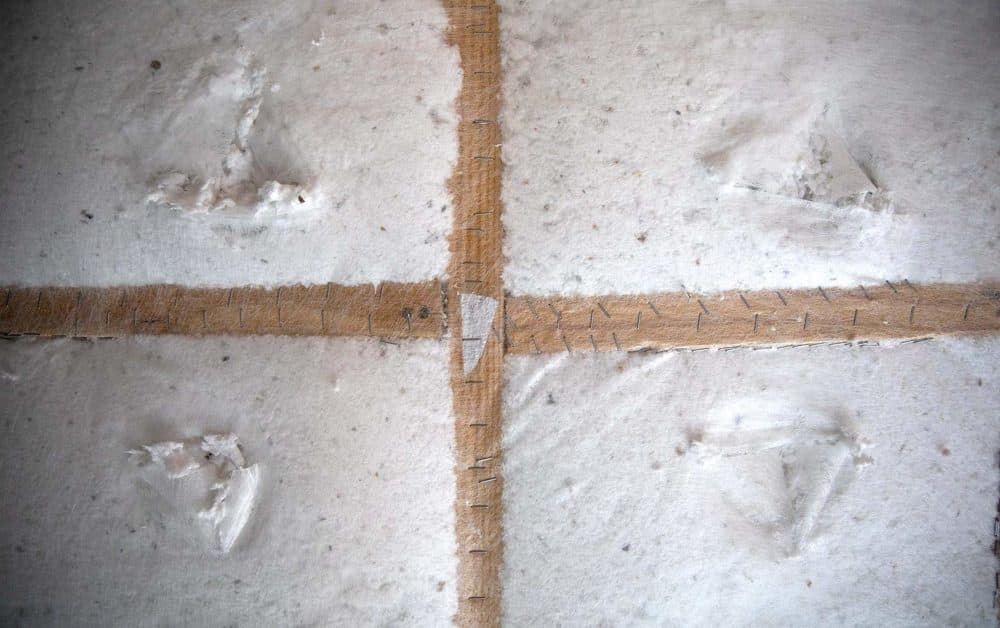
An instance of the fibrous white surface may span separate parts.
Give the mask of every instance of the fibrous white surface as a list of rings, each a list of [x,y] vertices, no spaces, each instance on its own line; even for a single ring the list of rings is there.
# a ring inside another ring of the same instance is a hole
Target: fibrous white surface
[[[859,2],[737,0],[686,2],[563,0],[500,0],[504,61],[504,156],[505,286],[515,294],[628,293],[688,289],[698,291],[868,283],[901,278],[924,281],[968,281],[994,277],[1000,262],[1000,160],[997,155],[1000,96],[1000,39],[996,35],[1000,6],[987,2]]]
[[[940,626],[994,625],[992,602],[997,564],[991,550],[1000,470],[996,467],[1000,440],[996,419],[1000,387],[996,339],[943,340],[890,347],[829,347],[640,355],[604,354],[509,358],[504,417],[504,619],[509,625],[794,626],[821,625]]]
[[[222,553],[230,552],[249,520],[255,504],[260,483],[261,469],[255,464],[247,466],[235,434],[208,434],[186,441],[167,441],[150,444],[129,452],[136,464],[151,471],[145,479],[149,488],[159,491],[170,504],[171,510],[188,519],[194,514],[207,525],[206,532],[211,540],[210,546]],[[185,480],[182,486],[177,486],[172,481]]]
[[[368,340],[139,338],[119,341],[26,340],[0,343],[0,496],[1,580],[0,623],[91,626],[238,625],[447,625],[455,609],[453,437],[445,344],[420,341],[395,346]]]
[[[201,285],[414,281],[444,274],[451,201],[446,186],[457,151],[453,102],[460,84],[457,53],[444,42],[446,15],[435,0],[321,2],[317,0],[136,3],[118,0],[65,3],[44,0],[8,6],[3,14],[0,77],[6,86],[0,129],[0,161],[6,174],[0,186],[0,284],[108,285],[170,282]]]

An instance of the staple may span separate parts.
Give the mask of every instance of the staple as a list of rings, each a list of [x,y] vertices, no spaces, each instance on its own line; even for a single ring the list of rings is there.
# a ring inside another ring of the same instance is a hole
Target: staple
[[[484,457],[476,458],[475,460],[476,464],[480,464],[486,462],[492,461],[494,458],[494,456],[487,456],[489,457]]]
[[[37,310],[41,308],[41,304],[43,293],[43,292],[40,288],[36,299],[35,308]]]
[[[379,342],[382,344],[387,344],[395,346],[399,346],[400,344],[401,343],[390,340],[386,338],[379,338]]]
[[[641,322],[641,311],[638,311],[636,315],[635,330],[639,330]]]
[[[464,265],[469,265],[482,266],[484,262],[478,261],[472,261],[468,260],[461,263]]]
[[[486,596],[480,595],[476,595],[478,596],[468,596],[468,600],[472,601],[479,600],[483,600],[487,599]]]
[[[486,554],[488,550],[480,549],[473,549],[468,551],[471,554]]]
[[[244,327],[244,307],[242,304],[239,309],[239,324],[240,328]]]
[[[896,288],[892,283],[891,281],[887,280],[885,282],[890,288],[893,292],[894,294],[898,294],[898,292]]]
[[[561,334],[563,342],[565,346],[568,353],[572,353],[572,349],[566,337],[565,333],[564,333],[562,334]]]
[[[462,229],[467,232],[482,232],[483,230],[482,228],[478,227],[466,227]]]
[[[282,313],[282,307],[279,305],[277,308],[277,318],[278,324],[279,326],[283,326]]]
[[[915,310],[916,305],[911,305],[910,311],[909,314],[909,324],[913,326]]]
[[[485,161],[494,161],[494,157],[486,156],[479,155],[474,157],[476,160]]]
[[[491,120],[483,119],[476,119],[472,121],[473,126],[474,125],[490,125],[495,124],[495,121]]]
[[[368,313],[367,322],[368,334],[369,336],[373,335],[372,328],[372,313],[370,312]]]
[[[593,349],[595,353],[598,352],[598,348],[593,336],[593,334],[590,334],[589,336]]]
[[[591,308],[589,316],[589,324],[588,329],[593,330],[594,326],[593,325],[594,316],[594,312],[593,308]]]
[[[701,299],[698,299],[697,302],[705,314],[706,315],[710,315],[710,313],[704,304]]]
[[[861,290],[865,298],[869,301],[873,300],[864,285],[858,285]]]
[[[612,332],[612,337],[617,350],[620,351],[622,350],[619,341],[615,332]]]
[[[488,509],[490,505],[484,504],[473,504],[469,506],[471,507],[469,508],[478,509]]]
[[[555,317],[556,319],[554,324],[556,329],[560,329],[561,316],[561,312],[556,309],[551,302],[547,304],[549,308]]]
[[[495,476],[490,476],[492,477],[485,478],[478,480],[478,483],[482,484],[495,482],[498,478]]]
[[[510,317],[505,309],[503,315],[506,325],[510,327],[512,331],[518,331],[518,327]]]
[[[925,342],[933,340],[933,337],[927,336],[929,337],[924,337],[909,339],[902,340],[899,344],[909,344]]]
[[[696,331],[700,332],[702,314],[700,311],[697,316],[696,323]]]
[[[120,292],[119,307],[123,307],[125,306],[126,296],[126,292],[123,288]]]
[[[858,314],[858,309],[854,309],[853,317],[852,322],[852,326],[857,326]]]
[[[134,306],[132,309],[132,325],[134,329],[137,325],[137,311],[138,307]]]
[[[467,385],[480,385],[484,383],[484,381],[482,380],[478,380],[468,379],[463,382]]]
[[[474,466],[469,466],[468,465],[467,470],[482,470],[486,469],[486,467],[478,465],[472,465]]]
[[[803,324],[803,330],[806,330],[808,326],[809,318],[809,313],[808,311],[804,313]]]
[[[649,307],[659,319],[660,318],[662,317],[661,313],[660,313],[652,302],[653,301],[647,301],[647,303]]]
[[[207,311],[204,309],[201,310],[202,314],[202,318],[203,328],[207,328]],[[169,326],[169,309],[167,313],[168,317],[168,328]]]
[[[484,428],[488,426],[488,424],[484,422],[472,422],[474,423],[469,423],[469,427],[480,428]]]
[[[753,330],[754,334],[758,334],[759,320],[759,314],[755,313],[754,316],[754,321]]]
[[[965,306],[963,316],[963,321],[967,320],[971,306],[971,302]]]
[[[742,293],[739,293],[739,296],[742,302],[749,311],[751,308],[747,300]]]
[[[908,279],[904,278],[903,283],[910,289],[915,293],[918,293],[918,290],[910,283]]]
[[[610,313],[608,311],[602,302],[598,301],[597,303],[599,308],[603,312],[606,317],[610,319],[611,317]]]
[[[787,302],[780,291],[776,291],[776,294],[779,299],[784,306],[788,306]]]
[[[110,311],[106,311],[108,312],[105,312],[105,325],[106,327],[110,327],[110,321],[111,315]]]
[[[376,288],[376,292],[375,296],[376,300],[376,304],[380,304],[383,296],[383,291],[384,285],[381,283],[379,283]]]
[[[534,346],[536,354],[540,354],[542,353],[538,343],[534,335],[531,335],[530,338]]]
[[[823,299],[829,303],[831,302],[830,299],[824,290],[820,285],[818,289],[823,298]]]

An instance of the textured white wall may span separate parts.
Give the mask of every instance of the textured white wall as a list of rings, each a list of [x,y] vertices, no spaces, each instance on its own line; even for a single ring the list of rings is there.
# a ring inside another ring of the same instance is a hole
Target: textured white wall
[[[504,88],[504,174],[506,286],[515,293],[627,293],[687,289],[703,291],[737,288],[843,286],[886,279],[964,281],[995,277],[1000,261],[1000,202],[997,112],[1000,94],[999,6],[990,2],[830,2],[823,0],[779,3],[757,0],[691,2],[647,1],[503,0]],[[861,204],[835,201],[871,186],[869,175],[879,190]]]
[[[996,559],[991,550],[998,491],[996,406],[1000,401],[1000,373],[996,361],[1000,340],[938,340],[895,347],[798,349],[634,355],[611,354],[509,359],[505,412],[505,520],[504,615],[509,625],[801,626],[858,625],[910,626],[993,625]]]
[[[219,625],[447,625],[455,609],[453,434],[445,345],[428,341],[389,345],[370,340],[216,339],[147,338],[118,341],[23,341],[0,344],[0,495],[0,581],[0,624],[108,626]],[[130,461],[127,451],[154,442],[189,438],[212,432],[237,434],[248,464],[258,464],[262,480],[257,506],[232,551],[221,556],[200,532],[182,498]]]
[[[5,89],[0,145],[4,181],[0,185],[0,283],[98,285],[170,282],[202,285],[414,281],[444,274],[451,214],[446,184],[457,152],[453,103],[460,82],[457,53],[444,43],[446,16],[436,0],[378,2],[256,1],[141,3],[104,0],[84,3],[38,2],[7,7],[0,73]],[[170,173],[206,180],[215,176],[236,205],[225,215],[186,211],[199,204],[187,198],[178,209],[146,200]],[[282,199],[255,212],[258,192],[270,180],[289,185]]]

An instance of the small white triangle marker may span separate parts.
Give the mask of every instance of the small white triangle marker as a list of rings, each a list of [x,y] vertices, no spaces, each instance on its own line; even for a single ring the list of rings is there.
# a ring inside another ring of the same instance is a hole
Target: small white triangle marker
[[[474,294],[461,294],[460,299],[462,339],[463,345],[462,355],[464,372],[467,376],[478,364],[480,360],[490,333],[497,308],[497,300],[493,298]]]

